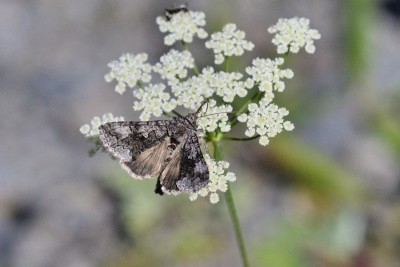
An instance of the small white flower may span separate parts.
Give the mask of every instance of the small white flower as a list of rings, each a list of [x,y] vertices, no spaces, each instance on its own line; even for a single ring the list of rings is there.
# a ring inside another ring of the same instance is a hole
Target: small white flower
[[[85,124],[80,127],[80,131],[83,135],[87,136],[89,134],[91,127],[89,126],[91,125]]]
[[[264,146],[268,145],[269,144],[269,140],[267,136],[261,136],[259,140],[259,143]]]
[[[203,196],[201,197],[206,197],[207,196],[209,192],[208,193],[207,187],[204,187],[198,191],[198,195]]]
[[[126,90],[126,84],[122,82],[120,82],[115,86],[115,90],[118,94],[122,95]]]
[[[237,118],[239,122],[245,122],[247,119],[247,114],[243,113],[244,114],[240,114]]]
[[[209,156],[210,155],[205,155],[204,157],[207,163],[209,170],[210,175],[210,179],[208,185],[200,190],[196,193],[190,195],[190,200],[194,201],[199,196],[205,197],[209,196],[210,203],[214,204],[219,202],[219,198],[218,191],[225,192],[228,188],[228,182],[234,182],[236,179],[236,175],[232,172],[226,173],[226,169],[229,167],[229,163],[225,161],[216,161]]]
[[[196,123],[199,130],[206,132],[214,132],[218,127],[223,132],[228,132],[231,128],[228,122],[228,115],[227,113],[232,111],[232,105],[224,105],[216,106],[216,101],[212,99],[208,102],[207,106],[202,109],[207,108],[207,113],[202,115],[197,119]]]
[[[140,101],[135,101],[133,106],[134,110],[143,110],[139,118],[141,121],[145,121],[149,120],[150,116],[160,117],[163,113],[163,111],[169,112],[175,108],[177,104],[176,100],[171,98],[169,93],[165,92],[166,86],[163,84],[150,84],[143,89],[141,87],[133,92],[134,97]]]
[[[215,57],[214,63],[218,65],[223,63],[225,59],[225,57],[221,54],[216,54]]]
[[[236,181],[236,175],[232,172],[228,172],[225,177],[226,177],[226,180],[232,182]]]
[[[316,47],[312,44],[307,44],[305,47],[305,51],[308,53],[312,54],[315,53]]]
[[[218,185],[215,183],[210,183],[208,186],[208,191],[211,192],[216,192],[218,189]]]
[[[80,128],[80,132],[87,137],[93,136],[97,136],[99,133],[98,127],[103,124],[104,124],[108,122],[122,121],[125,119],[121,116],[122,117],[114,117],[112,113],[107,113],[103,115],[101,120],[100,117],[96,116],[91,120],[91,125],[87,124],[82,125]]]
[[[111,69],[109,73],[105,75],[105,79],[108,83],[116,79],[117,83],[115,90],[117,93],[122,94],[126,91],[126,87],[132,88],[135,87],[138,82],[148,83],[151,79],[150,73],[152,68],[150,64],[146,63],[148,57],[146,53],[141,53],[136,55],[127,53],[129,54],[124,54],[117,60],[110,62],[108,65]]]
[[[219,195],[216,193],[211,193],[209,199],[210,199],[210,203],[213,204],[215,204],[219,202]]]
[[[193,41],[193,37],[197,35],[198,38],[203,39],[208,36],[207,32],[203,28],[206,23],[205,18],[205,14],[202,12],[186,11],[188,12],[180,12],[172,15],[170,19],[168,19],[164,16],[160,16],[156,18],[156,22],[159,26],[160,31],[164,33],[169,33],[164,38],[164,43],[169,46],[180,40],[189,43]]]
[[[231,129],[231,125],[227,124],[226,125],[222,125],[222,127],[220,124],[221,133],[222,132],[229,132]]]
[[[115,118],[113,117],[112,113],[105,113],[107,114],[103,114],[102,119],[103,123],[110,122]]]
[[[272,43],[277,46],[277,51],[280,55],[288,52],[297,53],[299,52],[300,48],[305,47],[305,51],[308,53],[314,53],[315,51],[314,40],[320,39],[321,35],[317,30],[309,28],[310,19],[294,17],[289,19],[279,19],[276,24],[268,28],[268,31],[273,34],[275,34],[274,38],[272,39]]]
[[[283,125],[285,130],[287,131],[291,131],[295,128],[293,124],[291,122],[287,121],[285,121]]]
[[[171,87],[172,86],[178,84],[180,80],[186,78],[188,73],[187,69],[194,67],[194,59],[189,51],[180,52],[176,50],[172,49],[167,53],[160,57],[160,62],[155,64],[153,68],[154,71],[160,74],[162,79],[166,79]]]
[[[228,186],[226,182],[222,182],[224,183],[219,183],[218,187],[218,191],[219,190],[223,192],[226,192],[228,188]]]
[[[253,137],[255,134],[255,129],[253,127],[249,127],[245,132],[245,135],[249,137]]]
[[[216,32],[212,34],[210,39],[205,43],[206,48],[213,49],[215,56],[215,64],[223,64],[225,57],[234,56],[241,56],[245,50],[251,51],[254,47],[253,43],[244,39],[245,37],[245,32],[237,29],[237,25],[231,23],[224,26],[222,32]]]
[[[195,201],[198,197],[198,193],[191,193],[189,198],[191,202],[192,201]]]
[[[92,128],[96,128],[100,126],[102,123],[102,121],[99,117],[95,116],[91,121]]]

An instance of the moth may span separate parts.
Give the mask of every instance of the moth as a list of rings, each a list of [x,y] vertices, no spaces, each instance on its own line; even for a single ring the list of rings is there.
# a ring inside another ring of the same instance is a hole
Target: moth
[[[164,14],[168,22],[169,21],[170,21],[174,14],[176,14],[182,12],[188,12],[188,9],[186,4],[183,4],[178,7],[170,9],[165,9],[165,10]]]
[[[176,194],[182,192],[186,192],[191,193],[196,192],[207,185],[209,180],[209,172],[207,164],[202,153],[197,130],[195,124],[203,104],[196,112],[184,116],[174,117],[170,120],[162,120],[143,122],[124,121],[116,122],[111,122],[104,124],[99,127],[99,136],[103,145],[112,155],[118,159],[121,166],[125,170],[135,179],[140,179],[158,177],[155,189],[155,193],[162,195],[165,193],[170,194]]]

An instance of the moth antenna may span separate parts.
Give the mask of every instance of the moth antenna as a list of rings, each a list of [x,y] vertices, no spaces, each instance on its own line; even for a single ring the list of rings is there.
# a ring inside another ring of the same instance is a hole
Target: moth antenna
[[[199,117],[197,118],[200,118],[214,115],[223,114],[236,114],[236,112],[220,112],[218,113],[207,114]]]
[[[208,110],[208,102],[205,102],[202,104],[201,105],[195,113],[197,116],[199,114],[202,109],[204,105],[207,105],[207,107],[206,112]]]

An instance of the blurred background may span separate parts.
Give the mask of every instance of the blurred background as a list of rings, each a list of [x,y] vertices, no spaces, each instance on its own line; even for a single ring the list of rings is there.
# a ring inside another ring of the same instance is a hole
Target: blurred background
[[[204,198],[191,203],[186,195],[161,197],[153,193],[155,180],[135,182],[107,155],[101,152],[89,159],[87,152],[90,146],[78,129],[94,116],[109,112],[136,121],[139,115],[131,108],[133,99],[127,94],[122,97],[114,92],[113,85],[105,83],[103,76],[108,72],[107,63],[127,52],[147,52],[152,63],[170,48],[163,46],[163,38],[154,20],[166,9],[182,3],[174,1],[80,0],[61,1],[45,0],[0,0],[0,266],[34,267],[63,266],[240,266],[240,259],[224,200],[213,206]],[[303,266],[342,266],[355,267],[400,266],[400,117],[400,0],[349,0],[345,1],[281,0],[250,0],[246,1],[202,0],[187,2],[190,9],[206,12],[208,33],[217,30],[230,21],[236,24],[257,47],[238,61],[235,70],[240,70],[255,57],[274,57],[276,52],[266,29],[280,18],[297,16],[311,18],[311,27],[320,30],[323,38],[316,42],[317,49],[314,55],[302,53],[290,56],[287,64],[295,73],[295,78],[288,82],[286,91],[278,96],[277,103],[290,110],[289,118],[296,126],[295,130],[272,139],[269,146],[261,147],[257,141],[224,143],[225,155],[239,180],[231,185],[252,266],[280,267]],[[201,68],[213,62],[212,54],[198,40],[190,47]],[[235,135],[244,134],[240,128]]]

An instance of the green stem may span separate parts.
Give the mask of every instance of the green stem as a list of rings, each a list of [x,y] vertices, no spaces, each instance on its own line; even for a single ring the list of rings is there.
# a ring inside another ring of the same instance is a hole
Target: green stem
[[[164,111],[163,114],[165,116],[169,118],[173,117],[172,116],[172,115]]]
[[[229,68],[230,70],[229,65],[229,59],[230,59],[227,55],[225,58],[225,72],[229,72]]]
[[[250,103],[254,102],[258,102],[261,98],[263,96],[263,92],[259,91],[257,91],[251,98],[247,100],[245,104],[237,111],[233,118],[231,118],[231,127],[235,126],[238,122],[237,118],[247,107]]]
[[[234,203],[232,192],[230,186],[228,186],[228,190],[225,193],[225,197],[228,209],[235,233],[237,243],[239,247],[240,253],[241,258],[243,267],[249,267],[247,254],[245,245],[243,237],[240,226],[239,220]],[[221,143],[218,141],[213,141],[214,151],[214,156],[215,160],[222,160],[223,158]]]
[[[199,75],[200,73],[198,68],[195,62],[193,62],[193,68],[196,75]],[[190,52],[189,48],[186,42],[182,41],[181,42],[184,49],[185,50]]]
[[[144,88],[143,84],[139,81],[138,80],[137,85],[139,88],[144,89]]]
[[[224,136],[223,138],[224,140],[239,141],[248,141],[256,139],[260,137],[260,135],[256,135],[254,136],[245,138],[235,137]]]

